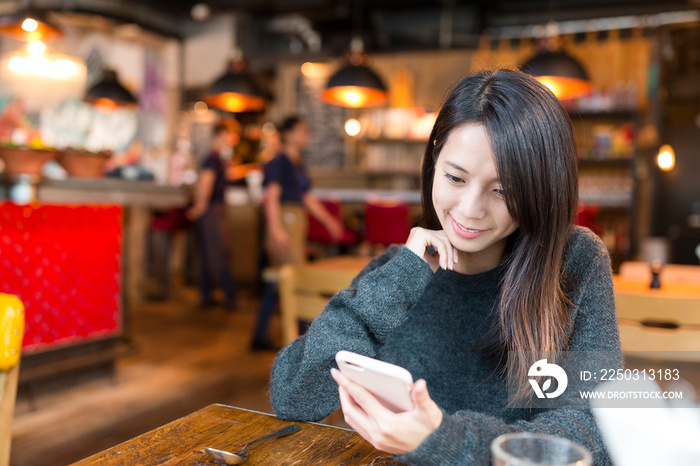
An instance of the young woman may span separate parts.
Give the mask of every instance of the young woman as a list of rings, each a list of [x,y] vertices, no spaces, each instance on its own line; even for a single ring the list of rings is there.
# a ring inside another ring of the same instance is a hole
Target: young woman
[[[306,262],[307,212],[319,220],[327,229],[333,238],[339,240],[343,234],[343,225],[327,211],[323,204],[310,193],[310,180],[302,166],[302,153],[310,141],[310,136],[307,123],[296,116],[288,116],[278,127],[281,149],[264,167],[264,187],[265,248],[270,264],[277,265]],[[278,299],[278,292],[275,284],[269,283],[265,286],[251,345],[252,350],[279,350],[268,338],[267,331],[270,316]]]
[[[589,409],[513,409],[503,375],[513,375],[521,387],[516,396],[524,399],[530,361],[524,352],[567,351],[607,351],[616,367],[622,367],[609,257],[603,243],[588,230],[572,226],[577,206],[577,158],[570,118],[553,94],[533,79],[516,71],[500,70],[475,74],[458,83],[439,112],[422,164],[422,188],[425,228],[414,228],[405,246],[393,247],[371,262],[347,289],[333,297],[322,315],[314,321],[308,332],[278,354],[271,376],[271,400],[276,413],[282,419],[320,420],[342,405],[346,421],[374,446],[409,464],[491,464],[490,443],[497,436],[508,432],[531,431],[566,437],[585,446],[592,453],[596,466],[611,463]],[[411,391],[415,409],[397,414],[387,410],[366,390],[342,376],[335,368],[334,357],[338,350],[352,351],[406,367],[417,381]]]

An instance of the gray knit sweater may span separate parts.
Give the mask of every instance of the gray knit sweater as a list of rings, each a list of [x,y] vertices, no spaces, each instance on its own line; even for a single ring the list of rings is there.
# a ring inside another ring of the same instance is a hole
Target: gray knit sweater
[[[490,442],[500,434],[525,431],[547,433],[568,438],[584,446],[592,453],[596,466],[611,464],[591,412],[585,409],[517,410],[506,409],[507,393],[503,380],[473,347],[491,323],[491,310],[498,297],[503,266],[475,276],[439,269],[434,273],[422,259],[406,248],[395,246],[373,261],[354,280],[351,287],[333,297],[322,314],[313,322],[308,331],[280,352],[275,361],[271,376],[271,401],[276,414],[283,419],[319,421],[339,407],[337,385],[330,376],[337,350],[348,350],[387,361],[407,368],[416,380],[424,377],[431,397],[444,412],[441,426],[414,451],[395,458],[405,463],[419,465],[491,465]],[[566,271],[576,279],[577,290],[571,297],[574,328],[570,351],[606,351],[613,354],[613,362],[622,367],[609,256],[602,242],[586,228],[574,227],[565,257]]]

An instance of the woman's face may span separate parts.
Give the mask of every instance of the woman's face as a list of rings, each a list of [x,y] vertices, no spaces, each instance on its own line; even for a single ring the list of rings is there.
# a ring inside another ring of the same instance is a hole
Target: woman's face
[[[299,121],[287,135],[287,140],[289,144],[291,144],[300,149],[304,149],[308,146],[310,139],[310,135],[307,123],[304,121]]]
[[[462,125],[452,131],[441,151],[435,166],[432,197],[434,207],[441,224],[450,242],[459,252],[459,260],[454,269],[466,273],[478,273],[492,269],[498,265],[508,236],[518,228],[508,212],[501,183],[498,178],[495,160],[485,129],[480,125]]]

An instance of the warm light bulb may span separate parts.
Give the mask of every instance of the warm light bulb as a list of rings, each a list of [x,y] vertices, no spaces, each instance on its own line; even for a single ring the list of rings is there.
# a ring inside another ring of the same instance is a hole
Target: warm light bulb
[[[657,164],[661,170],[665,171],[669,171],[673,169],[675,165],[675,153],[671,145],[666,144],[661,147],[658,154],[657,159]]]
[[[351,107],[360,107],[364,99],[360,92],[354,89],[347,89],[342,93],[341,98],[344,101]]]
[[[38,26],[38,25],[37,21],[31,18],[26,18],[23,22],[21,27],[24,31],[29,32],[33,32],[37,30]]]
[[[349,136],[353,137],[358,135],[361,129],[361,125],[359,121],[357,119],[351,118],[346,121],[344,126],[345,130],[345,131]]]

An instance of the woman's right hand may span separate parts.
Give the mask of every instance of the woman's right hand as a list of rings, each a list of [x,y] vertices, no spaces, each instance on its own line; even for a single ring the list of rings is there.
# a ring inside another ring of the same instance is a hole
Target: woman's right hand
[[[443,230],[429,230],[419,227],[414,227],[411,231],[408,239],[406,243],[406,247],[424,260],[431,268],[434,272],[439,268],[454,270],[454,264],[458,262],[458,250],[452,246]],[[431,246],[436,250],[432,255],[428,249]]]

